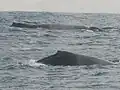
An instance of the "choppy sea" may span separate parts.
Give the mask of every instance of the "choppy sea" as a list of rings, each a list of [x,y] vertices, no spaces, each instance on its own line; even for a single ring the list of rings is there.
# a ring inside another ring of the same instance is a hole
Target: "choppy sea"
[[[115,62],[120,60],[120,14],[92,13],[61,13],[39,12],[0,12],[0,90],[120,90],[120,66],[119,62]],[[91,56],[101,59],[106,60],[117,63],[116,65],[98,66],[94,65],[88,66],[49,66],[35,63],[35,61],[53,54],[57,52],[57,50],[62,50],[71,52],[84,55]],[[14,21],[20,22],[24,22],[35,24],[51,24],[74,25],[78,25],[82,26],[102,28],[102,31],[92,30],[72,29],[68,29],[62,28],[64,29],[40,28],[32,28],[10,27]]]

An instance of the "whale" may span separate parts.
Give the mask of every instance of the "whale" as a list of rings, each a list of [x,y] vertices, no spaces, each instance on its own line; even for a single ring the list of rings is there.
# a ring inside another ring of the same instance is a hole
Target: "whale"
[[[28,21],[20,22],[15,21],[9,26],[11,27],[26,28],[33,28],[31,29],[35,28],[33,29],[40,28],[46,29],[57,30],[83,30],[81,31],[90,30],[96,32],[102,32],[106,30],[113,29],[120,29],[116,27],[104,27],[102,28],[94,26],[88,27],[90,26],[86,26],[82,25],[84,26],[79,25],[75,25],[65,24],[54,24],[56,23],[48,24],[50,23],[46,24],[48,23],[44,24],[40,24],[35,22],[26,22]]]
[[[26,28],[39,28],[40,26],[39,25],[31,24],[23,23],[17,22],[13,22],[11,26],[11,27],[15,27]]]
[[[82,55],[76,54],[71,52],[65,51],[61,51],[59,50],[54,54],[44,58],[37,61],[36,62],[36,63],[40,63],[48,65],[56,66],[60,65],[61,66],[70,66],[85,65],[92,65],[96,64],[101,65],[113,65],[113,63],[105,60],[100,59],[93,57]]]
[[[97,27],[92,27],[94,26],[90,27],[87,29],[94,31],[102,31],[104,30]]]
[[[62,30],[67,29],[88,29],[88,27],[84,26],[75,25],[71,25],[59,24],[34,24],[22,22],[13,22],[11,26],[12,27],[26,28],[39,28],[52,29],[59,29],[61,30],[64,29]]]

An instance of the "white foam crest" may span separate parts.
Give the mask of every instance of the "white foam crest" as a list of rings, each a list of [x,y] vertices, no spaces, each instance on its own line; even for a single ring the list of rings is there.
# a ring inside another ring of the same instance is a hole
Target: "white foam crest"
[[[91,32],[91,33],[95,31],[90,30],[86,30],[87,32]]]
[[[31,66],[35,67],[46,66],[48,65],[46,65],[41,63],[37,63],[36,60],[31,59],[28,64]]]

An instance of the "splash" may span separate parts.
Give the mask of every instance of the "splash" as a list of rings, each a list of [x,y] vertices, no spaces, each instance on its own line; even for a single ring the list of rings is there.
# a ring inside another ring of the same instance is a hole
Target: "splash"
[[[28,63],[30,66],[37,67],[44,66],[48,66],[46,65],[41,63],[37,63],[36,60],[31,59]]]

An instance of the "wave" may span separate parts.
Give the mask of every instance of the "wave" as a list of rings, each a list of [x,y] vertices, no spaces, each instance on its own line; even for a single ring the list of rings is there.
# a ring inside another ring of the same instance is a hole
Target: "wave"
[[[11,26],[12,27],[26,28],[38,28],[51,29],[64,30],[68,29],[66,30],[74,29],[82,29],[96,31],[102,31],[106,29],[117,29],[114,27],[105,27],[101,28],[92,26],[92,27],[83,26],[77,25],[72,25],[58,24],[34,24],[36,23],[32,24],[34,23],[22,22],[13,22]]]

